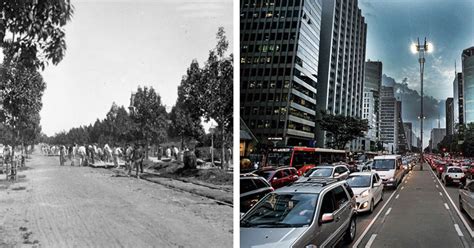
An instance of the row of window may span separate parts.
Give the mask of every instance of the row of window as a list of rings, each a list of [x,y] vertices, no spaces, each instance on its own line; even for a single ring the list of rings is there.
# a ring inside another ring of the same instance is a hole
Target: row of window
[[[256,41],[268,41],[272,40],[272,41],[276,40],[279,41],[283,40],[284,41],[296,41],[296,33],[294,32],[269,32],[265,33],[243,33],[242,36],[242,49],[245,49],[246,42],[248,42],[253,45]],[[250,50],[246,52],[251,52],[255,51],[252,49],[248,49]],[[284,51],[287,49],[281,49]]]
[[[280,81],[242,81],[241,88],[242,89],[272,89],[276,88],[277,89],[281,89],[282,87],[288,89],[290,84],[291,83],[287,80],[283,82],[284,81],[278,80]]]
[[[292,11],[256,11],[240,12],[242,13],[240,15],[241,19],[245,19],[270,18],[283,19],[287,18],[298,17],[299,15],[299,10],[294,10]]]
[[[242,6],[246,8],[252,7],[257,8],[263,7],[280,6],[299,6],[300,4],[300,0],[242,0]]]
[[[270,93],[249,93],[247,94],[242,94],[240,100],[243,103],[260,102],[266,102],[264,101],[273,102],[281,102],[279,101],[286,102],[288,99],[288,94],[284,93],[283,94],[279,93],[274,93],[276,94]]]
[[[291,68],[241,68],[241,77],[246,77],[265,76],[290,76],[291,74]]]

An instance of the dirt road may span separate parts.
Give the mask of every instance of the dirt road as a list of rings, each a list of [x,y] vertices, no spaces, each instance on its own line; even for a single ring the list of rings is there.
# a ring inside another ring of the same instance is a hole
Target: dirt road
[[[26,163],[31,169],[18,173],[25,176],[12,185],[0,184],[0,247],[232,247],[232,207],[220,205],[210,199],[183,192],[170,189],[163,186],[134,178],[122,177],[115,177],[113,171],[83,167],[59,166],[58,158],[33,155],[32,159]]]

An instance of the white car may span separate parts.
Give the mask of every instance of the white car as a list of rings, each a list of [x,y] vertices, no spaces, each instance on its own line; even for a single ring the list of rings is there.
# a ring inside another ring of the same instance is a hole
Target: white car
[[[441,179],[443,183],[447,186],[449,184],[456,183],[458,184],[462,182],[463,183],[465,183],[466,178],[464,173],[460,167],[456,166],[449,166],[441,175]]]
[[[349,175],[349,176],[346,180],[349,185],[353,191],[356,198],[357,205],[356,212],[364,212],[368,211],[372,213],[376,204],[383,200],[383,185],[381,180],[377,173],[373,172],[357,172]]]

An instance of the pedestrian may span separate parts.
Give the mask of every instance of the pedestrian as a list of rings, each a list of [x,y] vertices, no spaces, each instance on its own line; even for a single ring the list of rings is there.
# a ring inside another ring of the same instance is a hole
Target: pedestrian
[[[73,144],[69,145],[68,150],[68,158],[71,162],[71,166],[75,165],[74,164],[73,159],[73,145],[71,145]]]
[[[133,164],[133,147],[129,144],[127,144],[127,148],[125,154],[126,165],[126,169],[128,169],[128,177],[129,175],[130,177]]]
[[[119,169],[120,167],[119,163],[118,162],[119,157],[122,155],[122,150],[116,145],[115,145],[112,153],[114,165],[117,168],[115,169]]]
[[[85,162],[86,162],[87,154],[87,150],[85,144],[83,145],[85,146],[81,146],[77,149],[77,153],[79,156],[79,166],[84,166]]]
[[[60,166],[63,166],[64,164],[65,157],[65,153],[66,149],[65,146],[61,145],[59,148],[59,152]]]
[[[173,150],[174,154],[176,160],[178,160],[179,149],[175,146],[173,146]]]
[[[158,153],[157,154],[158,160],[161,160],[163,153],[163,149],[160,145],[158,148]]]
[[[136,144],[136,148],[134,149],[133,156],[133,160],[136,171],[136,175],[139,180],[139,169],[141,174],[142,172],[143,174],[143,167],[144,151],[143,146],[141,143],[137,143],[139,144]]]

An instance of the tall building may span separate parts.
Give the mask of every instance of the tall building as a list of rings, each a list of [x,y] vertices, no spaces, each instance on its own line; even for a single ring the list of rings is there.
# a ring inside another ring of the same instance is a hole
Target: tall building
[[[318,92],[317,96],[318,108],[331,114],[349,116],[360,118],[362,117],[363,86],[366,45],[367,26],[359,8],[357,0],[323,0],[322,11],[321,35],[319,59],[319,81],[317,86]],[[325,146],[326,142],[324,132],[317,130],[317,146]]]
[[[450,97],[449,96],[446,100],[446,111],[445,115],[446,119],[446,134],[449,135],[453,135],[454,133],[454,99]]]
[[[433,128],[431,131],[430,138],[431,142],[430,147],[433,151],[433,149],[438,149],[437,147],[439,143],[443,140],[446,134],[446,129],[444,128]]]
[[[397,117],[396,122],[397,122],[396,127],[397,125],[397,143],[395,152],[398,154],[403,154],[409,151],[409,147],[408,142],[404,128],[404,125],[402,117],[402,102],[397,100],[396,105],[396,113]]]
[[[380,91],[382,83],[382,62],[378,61],[369,61],[365,63],[364,83],[363,92],[363,105],[362,107],[363,111],[362,118],[368,120],[369,130],[366,135],[362,142],[362,147],[366,149],[363,150],[369,150],[368,147],[374,146],[379,139],[380,133],[380,128],[379,124],[380,120]]]
[[[463,88],[464,110],[464,123],[466,124],[474,122],[474,46],[463,50],[462,55],[462,62]]]
[[[283,145],[309,145],[314,143],[315,135],[316,105],[316,97],[318,80],[318,68],[322,6],[321,0],[268,1],[260,1],[242,0],[240,12],[241,16],[240,29],[241,38],[240,43],[241,56],[240,107],[242,118],[258,140],[265,141],[270,137],[282,138]]]
[[[383,144],[385,149],[386,150],[394,154],[397,150],[398,138],[398,114],[397,101],[394,95],[394,88],[390,87],[382,86],[381,91],[381,101],[380,124],[380,140]]]
[[[457,73],[454,83],[457,85],[455,95],[457,99],[457,101],[455,101],[455,117],[457,114],[457,119],[455,118],[456,123],[462,124],[466,123],[464,121],[465,112],[464,111],[464,95],[463,78],[463,74],[461,73]]]
[[[405,135],[407,141],[408,149],[410,152],[413,145],[413,136],[412,123],[410,122],[405,122],[403,123]]]

